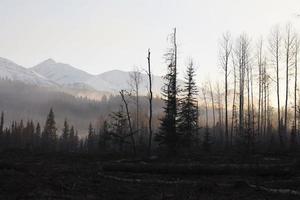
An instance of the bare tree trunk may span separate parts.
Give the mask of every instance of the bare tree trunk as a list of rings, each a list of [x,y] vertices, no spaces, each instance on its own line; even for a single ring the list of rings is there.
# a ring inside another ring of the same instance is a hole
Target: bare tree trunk
[[[139,87],[142,80],[141,73],[139,69],[137,68],[129,74],[130,76],[130,80],[129,84],[134,92],[135,94],[135,95],[136,113],[135,118],[136,132],[138,136],[139,134],[139,121],[140,115],[139,117],[140,112],[139,97]]]
[[[239,133],[240,135],[244,134],[244,123],[245,125],[244,118],[244,102],[245,74],[246,66],[248,65],[249,47],[249,41],[246,35],[242,35],[239,37],[238,44],[236,51],[236,55],[238,63],[239,69],[239,115]]]
[[[232,147],[233,141],[233,135],[235,124],[236,123],[234,123],[236,119],[235,120],[236,116],[235,114],[236,112],[236,104],[235,106],[236,100],[236,81],[237,83],[236,76],[236,69],[235,64],[233,64],[234,78],[234,85],[233,94],[232,109],[232,116],[231,127],[230,140],[230,144]]]
[[[228,81],[229,71],[228,73],[229,58],[231,53],[232,47],[231,41],[231,37],[229,33],[225,34],[224,33],[222,40],[223,40],[221,44],[221,53],[220,58],[221,56],[221,62],[223,69],[225,73],[225,134],[226,146],[228,146],[229,139],[228,134]]]
[[[125,98],[125,90],[121,90],[120,93],[120,94],[125,106],[127,117],[130,131],[130,135],[132,144],[133,150],[134,155],[136,155],[136,146],[135,142],[134,135],[132,127],[130,113],[129,114],[128,104]]]
[[[216,133],[215,130],[215,107],[214,96],[211,82],[210,80],[209,83],[210,91],[211,101],[213,113],[213,129],[214,137]]]
[[[262,97],[262,40],[261,40],[259,45],[258,52],[258,65],[259,75],[258,79],[259,86],[258,91],[259,89],[258,106],[258,120],[257,127],[258,135],[262,134],[261,133],[261,111],[262,105],[261,107]]]
[[[250,70],[251,86],[251,115],[252,119],[251,120],[252,131],[252,135],[254,138],[255,130],[255,123],[254,108],[254,96],[253,91],[254,93],[253,84],[253,67],[251,66]]]
[[[298,55],[299,45],[298,38],[296,38],[295,43],[295,60],[294,67],[295,65],[294,79],[295,83],[294,81],[294,128],[296,134],[297,132],[297,81],[298,71],[297,67],[298,69],[297,63],[298,59]]]
[[[287,137],[288,115],[288,105],[289,87],[289,69],[291,64],[290,63],[292,55],[292,51],[294,40],[293,42],[294,38],[292,35],[291,30],[291,28],[288,24],[287,29],[287,34],[285,42],[285,49],[286,55],[285,53],[286,59],[285,57],[286,65],[286,87],[285,104],[285,114],[284,123],[285,137]]]
[[[264,64],[263,72],[264,76],[264,84],[263,82],[264,88],[263,87],[264,91],[264,124],[263,133],[264,137],[266,136],[267,124],[267,108],[268,110],[267,105],[267,87],[268,81],[266,69],[266,65]]]
[[[273,63],[275,63],[276,67],[276,86],[277,104],[277,129],[280,142],[281,146],[285,145],[284,144],[282,134],[281,114],[280,97],[280,91],[279,72],[280,74],[279,65],[280,54],[281,38],[278,26],[277,28],[276,26],[271,33],[271,37],[269,43],[271,54],[273,58]]]
[[[219,128],[219,134],[222,140],[223,143],[223,127],[222,112],[222,108],[223,110],[222,105],[221,97],[220,86],[218,82],[217,87],[217,98],[218,108]],[[227,147],[227,141],[228,137],[227,139],[225,135],[225,144]]]
[[[148,73],[147,71],[149,82],[149,95],[150,93],[149,100],[149,119],[148,123],[149,129],[149,137],[148,150],[148,154],[150,157],[151,153],[152,136],[152,101],[153,97],[152,86],[152,79],[150,58],[151,52],[150,54],[150,49],[148,49],[148,55],[147,59],[148,63]]]
[[[206,87],[203,87],[202,90],[203,97],[205,105],[205,118],[206,120],[205,119],[206,128],[208,128],[208,105],[206,95]]]
[[[251,130],[251,112],[250,97],[250,71],[249,67],[250,67],[248,64],[247,68],[247,72],[246,70],[247,76],[247,136],[250,140]]]
[[[294,56],[295,54],[294,63],[294,123],[293,128],[291,134],[291,144],[293,148],[294,148],[297,143],[297,141],[296,137],[298,132],[297,121],[297,81],[298,71],[297,66],[298,56],[298,52],[299,46],[298,37],[295,37],[295,43]]]

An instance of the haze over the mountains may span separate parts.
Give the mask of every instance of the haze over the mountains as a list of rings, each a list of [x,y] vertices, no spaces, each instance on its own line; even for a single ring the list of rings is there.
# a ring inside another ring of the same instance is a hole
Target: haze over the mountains
[[[51,87],[60,89],[75,96],[82,96],[94,99],[100,99],[103,94],[117,94],[122,89],[130,90],[130,72],[127,72],[119,70],[113,70],[102,73],[98,75],[93,75],[78,69],[68,64],[58,62],[52,59],[48,59],[35,66],[28,68],[24,67],[4,58],[0,58],[0,78],[5,79],[14,80],[23,82],[27,84],[37,85],[43,87]],[[140,91],[140,95],[146,95],[148,92],[148,79],[146,74],[142,72],[141,76]],[[160,94],[160,90],[163,84],[162,78],[158,76],[153,76],[153,90],[155,94]]]

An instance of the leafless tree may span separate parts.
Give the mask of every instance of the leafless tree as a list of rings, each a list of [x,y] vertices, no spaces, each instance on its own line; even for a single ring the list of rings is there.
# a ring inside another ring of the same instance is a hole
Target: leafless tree
[[[206,128],[208,128],[208,109],[207,94],[207,88],[205,84],[202,88],[203,100],[204,100],[205,108],[205,120]]]
[[[249,40],[247,36],[248,35],[243,34],[238,38],[237,43],[237,45],[235,51],[235,57],[239,72],[239,135],[244,134],[244,98],[245,92],[244,94],[245,86],[245,80],[246,70],[249,63]]]
[[[148,49],[148,54],[147,58],[148,66],[148,72],[147,72],[149,83],[149,118],[148,125],[149,131],[149,135],[148,152],[149,157],[151,155],[151,151],[152,135],[152,101],[153,97],[152,86],[152,82],[151,65],[151,61],[150,63],[151,56],[150,58],[151,54],[150,49]]]
[[[280,108],[281,110],[280,101],[280,77],[279,79],[280,69],[279,65],[280,63],[280,57],[282,38],[278,26],[277,26],[272,29],[269,40],[269,48],[271,56],[271,62],[275,65],[276,73],[276,86],[277,106],[277,129],[279,137],[280,143],[282,146],[283,144],[283,140],[281,130],[282,132],[281,115]]]
[[[224,79],[225,85],[225,133],[226,147],[228,144],[228,102],[228,86],[229,68],[229,61],[232,49],[232,46],[231,37],[229,33],[225,33],[227,34],[223,34],[222,40],[220,44],[220,59],[221,65],[224,71],[224,73],[225,81]]]
[[[215,102],[213,90],[211,81],[209,81],[210,96],[211,100],[212,109],[213,115],[213,123],[212,125],[213,131],[214,137],[216,133],[215,130],[215,120],[216,122],[215,115]]]
[[[232,114],[231,127],[230,140],[230,144],[232,147],[233,139],[233,134],[235,129],[236,131],[237,123],[237,115],[236,110],[237,112],[236,101],[237,85],[237,81],[236,64],[235,59],[232,59],[233,63],[233,77],[234,81],[233,85],[233,91],[232,108]]]
[[[288,116],[288,106],[289,88],[289,78],[290,74],[289,70],[292,65],[294,57],[293,55],[293,51],[295,40],[294,34],[292,33],[292,29],[291,25],[287,25],[286,29],[285,48],[285,56],[286,74],[286,82],[285,107],[284,123],[285,137],[287,136]]]
[[[297,121],[297,85],[298,77],[297,79],[298,73],[298,59],[299,43],[298,36],[295,36],[295,40],[294,57],[294,122],[291,135],[291,142],[292,148],[296,143],[296,136],[298,132]]]
[[[142,82],[142,78],[140,70],[136,67],[133,71],[129,73],[130,79],[129,84],[131,88],[135,95],[136,113],[135,118],[136,132],[138,135],[139,131],[139,127],[140,111],[139,95],[140,83]]]
[[[220,85],[221,84],[217,83],[217,89],[216,87],[217,93],[217,97],[218,119],[219,117],[218,122],[219,136],[220,136],[222,140],[224,136],[223,135],[223,110],[222,99],[222,95],[220,87]],[[226,142],[225,144],[227,147],[228,140],[227,142],[228,138],[227,139],[225,134],[225,138]]]
[[[130,131],[130,136],[133,149],[134,156],[135,154],[136,156],[136,146],[134,137],[134,133],[132,128],[131,119],[128,106],[128,103],[125,96],[127,92],[128,91],[122,90],[118,93],[120,93],[122,100],[125,106],[127,118]]]

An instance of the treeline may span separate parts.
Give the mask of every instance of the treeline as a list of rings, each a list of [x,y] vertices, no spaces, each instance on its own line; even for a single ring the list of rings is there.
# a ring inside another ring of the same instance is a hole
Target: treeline
[[[162,89],[162,106],[160,100],[153,97],[152,88],[151,57],[150,48],[147,53],[147,71],[149,96],[140,96],[141,70],[136,68],[130,75],[130,90],[120,90],[119,96],[115,96],[108,101],[119,99],[116,104],[110,104],[106,107],[110,113],[90,124],[88,130],[88,136],[80,138],[73,127],[65,121],[61,134],[57,134],[53,111],[51,110],[42,131],[38,131],[38,126],[29,121],[24,127],[23,122],[13,122],[9,128],[4,129],[1,135],[4,146],[13,144],[18,147],[43,148],[52,150],[96,152],[113,152],[131,154],[135,155],[140,154],[166,153],[172,155],[196,153],[202,151],[216,151],[229,152],[234,151],[252,153],[262,151],[297,151],[299,140],[300,116],[298,81],[298,61],[299,41],[298,36],[290,24],[283,31],[278,27],[273,28],[266,42],[262,38],[256,43],[245,34],[241,34],[234,40],[228,32],[221,37],[219,55],[220,67],[224,73],[224,78],[220,84],[205,80],[201,86],[197,85],[195,80],[196,72],[192,58],[186,67],[185,79],[182,85],[178,85],[178,56],[176,28],[169,38],[170,46],[165,56],[168,71],[164,78],[165,83]],[[104,100],[100,103],[104,104],[108,100]],[[163,113],[158,107],[163,107]],[[99,111],[99,115],[104,114]]]

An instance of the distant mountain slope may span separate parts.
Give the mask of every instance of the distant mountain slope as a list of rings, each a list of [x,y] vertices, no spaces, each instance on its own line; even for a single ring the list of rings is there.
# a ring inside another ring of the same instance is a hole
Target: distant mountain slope
[[[16,81],[20,81],[29,84],[44,86],[56,86],[56,83],[53,82],[41,75],[29,69],[23,67],[9,60],[4,58],[0,58],[0,78],[5,79],[13,80]]]
[[[86,81],[92,77],[92,75],[88,74],[88,73],[78,69],[68,64],[61,63],[57,62],[52,59],[47,59],[41,63],[31,68],[31,69],[45,77],[49,78],[48,79],[60,84],[82,83]]]
[[[131,72],[127,72],[119,70],[114,70],[106,72],[93,77],[86,82],[89,85],[98,90],[103,91],[110,91],[114,93],[118,92],[122,89],[130,89],[130,73],[133,73]],[[141,75],[140,92],[141,95],[146,95],[148,92],[148,78],[146,74],[142,73]],[[153,92],[158,95],[163,84],[163,80],[161,77],[157,76],[153,76]]]
[[[37,65],[31,68],[25,68],[9,60],[0,57],[0,78],[20,81],[28,84],[32,84],[41,86],[56,87],[60,88],[63,92],[71,94],[75,96],[85,97],[93,99],[101,99],[104,94],[117,94],[120,90],[125,89],[130,90],[130,82],[131,80],[130,75],[132,72],[117,70],[113,70],[102,73],[98,75],[93,75],[78,69],[68,64],[57,62],[52,59],[48,59]],[[153,91],[154,95],[159,95],[164,82],[163,78],[159,76],[153,76]],[[148,95],[148,77],[144,72],[141,74],[140,95]],[[179,85],[182,85],[182,81],[179,79]]]

